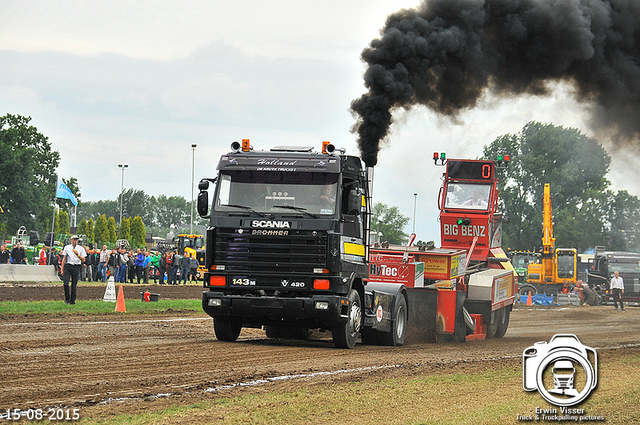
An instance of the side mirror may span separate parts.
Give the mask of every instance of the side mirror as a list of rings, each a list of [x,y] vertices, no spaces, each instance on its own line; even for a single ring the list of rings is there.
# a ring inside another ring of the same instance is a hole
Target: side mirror
[[[198,189],[201,191],[205,191],[208,190],[209,186],[209,181],[204,179],[200,181],[198,185]]]
[[[206,218],[208,214],[209,201],[208,200],[208,191],[201,189],[202,183],[200,181],[199,187],[201,190],[198,195],[197,200],[197,209],[198,213],[201,217]],[[208,187],[208,182],[206,182],[206,186]]]
[[[360,213],[362,202],[361,198],[362,196],[359,191],[354,189],[349,192],[348,196],[347,205],[347,209],[346,214],[353,215],[357,215]]]

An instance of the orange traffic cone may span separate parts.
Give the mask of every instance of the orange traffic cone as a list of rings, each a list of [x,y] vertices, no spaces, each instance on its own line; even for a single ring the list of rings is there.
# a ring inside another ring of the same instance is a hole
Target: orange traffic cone
[[[532,293],[529,293],[527,298],[526,305],[528,306],[532,306]],[[124,301],[123,302],[124,304]]]
[[[122,283],[119,287],[116,304],[115,311],[120,312],[126,312],[125,300],[124,297],[123,286]]]

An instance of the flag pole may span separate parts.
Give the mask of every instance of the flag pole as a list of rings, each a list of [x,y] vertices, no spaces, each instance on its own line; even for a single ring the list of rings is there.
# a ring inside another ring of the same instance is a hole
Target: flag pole
[[[52,234],[51,243],[51,247],[49,248],[53,248],[54,245],[55,235],[54,231],[55,227],[55,221],[57,202],[56,203],[57,195],[57,177],[56,180],[56,191],[54,194],[53,216],[52,223],[52,231],[51,229]],[[47,254],[47,258],[53,260],[52,256],[48,255]]]

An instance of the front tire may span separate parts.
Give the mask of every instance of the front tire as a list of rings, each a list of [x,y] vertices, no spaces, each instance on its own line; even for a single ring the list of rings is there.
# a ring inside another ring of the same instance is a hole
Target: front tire
[[[236,317],[214,317],[214,328],[215,334],[217,339],[221,341],[233,342],[237,340],[242,328],[242,318]]]
[[[395,319],[392,323],[392,328],[391,332],[379,332],[379,339],[382,345],[389,346],[400,346],[404,344],[407,330],[408,313],[406,300],[404,296],[401,294],[394,308],[394,315]]]
[[[361,301],[358,293],[356,290],[352,289],[348,295],[350,307],[349,305],[348,319],[345,324],[332,328],[332,336],[334,343],[337,348],[346,348],[350,349],[354,347],[359,336],[361,327],[362,317]]]

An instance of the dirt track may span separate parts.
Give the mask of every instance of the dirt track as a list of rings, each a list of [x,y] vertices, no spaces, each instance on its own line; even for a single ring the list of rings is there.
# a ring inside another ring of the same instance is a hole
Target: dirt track
[[[244,329],[238,343],[226,343],[215,340],[211,319],[202,313],[133,314],[90,316],[65,315],[53,317],[5,316],[0,324],[0,381],[4,390],[0,393],[0,408],[80,407],[85,414],[100,414],[158,408],[164,405],[181,402],[193,402],[206,398],[236,395],[241,392],[303,387],[312,382],[351,379],[367,376],[410,376],[416,368],[434,369],[451,368],[502,367],[506,363],[519,365],[523,349],[538,341],[547,341],[556,333],[575,333],[585,345],[611,352],[623,345],[637,351],[640,340],[640,308],[630,307],[624,312],[617,312],[611,306],[551,308],[519,307],[513,311],[509,330],[503,339],[467,342],[463,344],[410,341],[403,347],[383,347],[358,345],[352,350],[334,349],[329,334],[317,334],[309,341],[267,340],[262,330]],[[61,288],[57,286],[34,289],[30,287],[16,288],[0,287],[0,300],[31,299],[38,292],[40,299],[59,299]],[[201,287],[187,287],[152,289],[173,298],[199,298]],[[90,299],[93,290],[100,300],[105,288],[97,286],[93,289],[79,288],[79,300]],[[129,287],[130,296],[138,298],[140,287]]]

